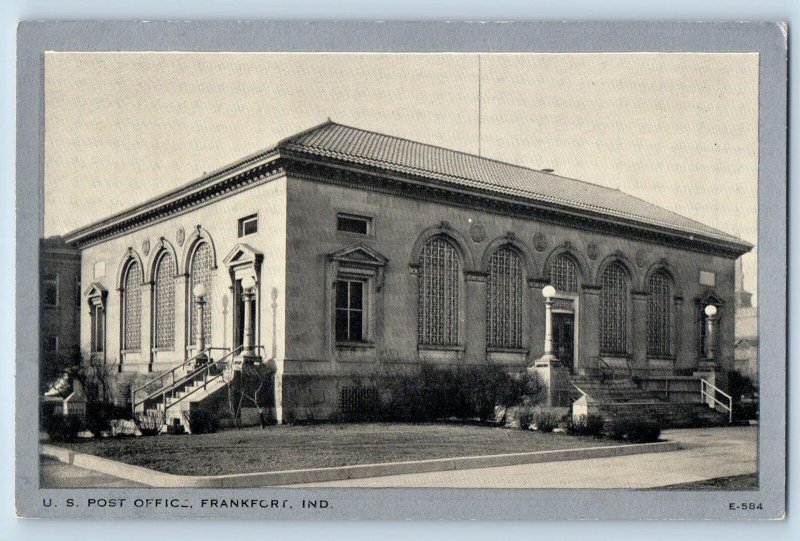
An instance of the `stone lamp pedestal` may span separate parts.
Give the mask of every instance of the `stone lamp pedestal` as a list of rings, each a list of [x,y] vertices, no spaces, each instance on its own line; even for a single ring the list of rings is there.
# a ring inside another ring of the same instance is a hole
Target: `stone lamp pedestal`
[[[530,376],[536,380],[543,386],[544,398],[544,405],[548,407],[565,407],[569,405],[568,391],[569,387],[569,371],[556,357],[553,352],[552,315],[552,308],[554,303],[555,289],[548,285],[543,288],[542,293],[545,298],[545,335],[544,354],[531,365],[527,369]]]

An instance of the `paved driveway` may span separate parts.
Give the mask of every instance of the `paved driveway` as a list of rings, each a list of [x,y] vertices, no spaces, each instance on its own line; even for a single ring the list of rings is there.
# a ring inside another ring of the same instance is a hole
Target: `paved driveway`
[[[644,489],[714,478],[753,473],[757,471],[757,427],[722,427],[703,429],[679,429],[664,431],[662,438],[680,441],[683,447],[680,451],[594,459],[467,470],[425,473],[340,481],[297,486],[353,487],[449,487],[472,488],[631,488]]]

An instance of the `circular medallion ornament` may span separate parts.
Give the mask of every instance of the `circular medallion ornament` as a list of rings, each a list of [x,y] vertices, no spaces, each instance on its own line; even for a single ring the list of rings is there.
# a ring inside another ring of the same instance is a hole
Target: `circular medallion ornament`
[[[145,240],[142,244],[142,251],[145,256],[149,254],[150,248],[150,242],[149,240]]]
[[[545,236],[541,233],[537,233],[533,238],[534,249],[539,252],[543,252],[547,246],[547,242]]]
[[[177,230],[176,235],[176,240],[179,246],[182,246],[185,240],[185,231],[183,227],[181,227]]]
[[[599,254],[599,250],[597,244],[596,244],[592,242],[587,245],[587,253],[588,257],[592,260],[596,260]]]
[[[470,235],[473,241],[477,243],[482,242],[486,237],[486,231],[484,227],[481,223],[476,222],[471,225],[470,230]]]
[[[636,253],[635,258],[636,264],[640,267],[644,267],[646,263],[646,255],[644,251],[640,250]]]

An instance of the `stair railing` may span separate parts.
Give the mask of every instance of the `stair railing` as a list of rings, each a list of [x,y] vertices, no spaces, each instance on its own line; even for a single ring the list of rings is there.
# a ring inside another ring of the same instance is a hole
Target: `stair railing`
[[[729,424],[732,423],[732,419],[733,401],[731,396],[708,381],[704,378],[700,378],[701,386],[701,398],[703,402],[708,402],[709,399],[714,404],[719,406],[728,413],[728,420]],[[726,401],[723,402],[717,398],[717,394],[722,395]]]
[[[224,376],[225,372],[227,368],[228,360],[238,354],[241,350],[243,346],[239,346],[219,359],[205,364],[192,371],[183,378],[183,383],[195,380],[202,374],[204,384],[185,394],[177,400],[169,402],[167,396],[173,394],[173,392],[180,384],[165,392],[164,393],[164,414],[166,423],[167,409],[183,401],[201,389],[205,389],[208,384]],[[215,373],[212,374],[212,368]]]
[[[607,379],[613,379],[615,371],[613,367],[609,364],[601,357],[592,357],[592,369],[595,374],[600,377],[601,381],[605,381]]]
[[[214,350],[228,351],[228,348],[208,347],[182,363],[174,367],[170,370],[158,376],[131,390],[131,402],[132,412],[135,416],[137,407],[167,391],[169,388],[173,388],[186,376],[179,376],[178,373],[194,363],[196,363],[197,359],[204,355],[208,356]],[[153,392],[147,392],[146,389],[158,381],[158,388]],[[136,396],[143,391],[147,394],[145,397],[137,401]],[[170,382],[165,384],[165,380]]]

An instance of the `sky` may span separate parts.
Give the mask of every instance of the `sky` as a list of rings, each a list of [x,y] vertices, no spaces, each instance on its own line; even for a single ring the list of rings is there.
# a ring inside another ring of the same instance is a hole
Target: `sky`
[[[350,54],[282,53],[58,53],[45,56],[45,135],[44,234],[60,235],[120,211],[330,118],[341,123],[476,154],[613,187],[757,244],[758,88],[758,55],[750,54],[646,53],[560,54]],[[756,294],[756,249],[743,257],[745,288]]]

